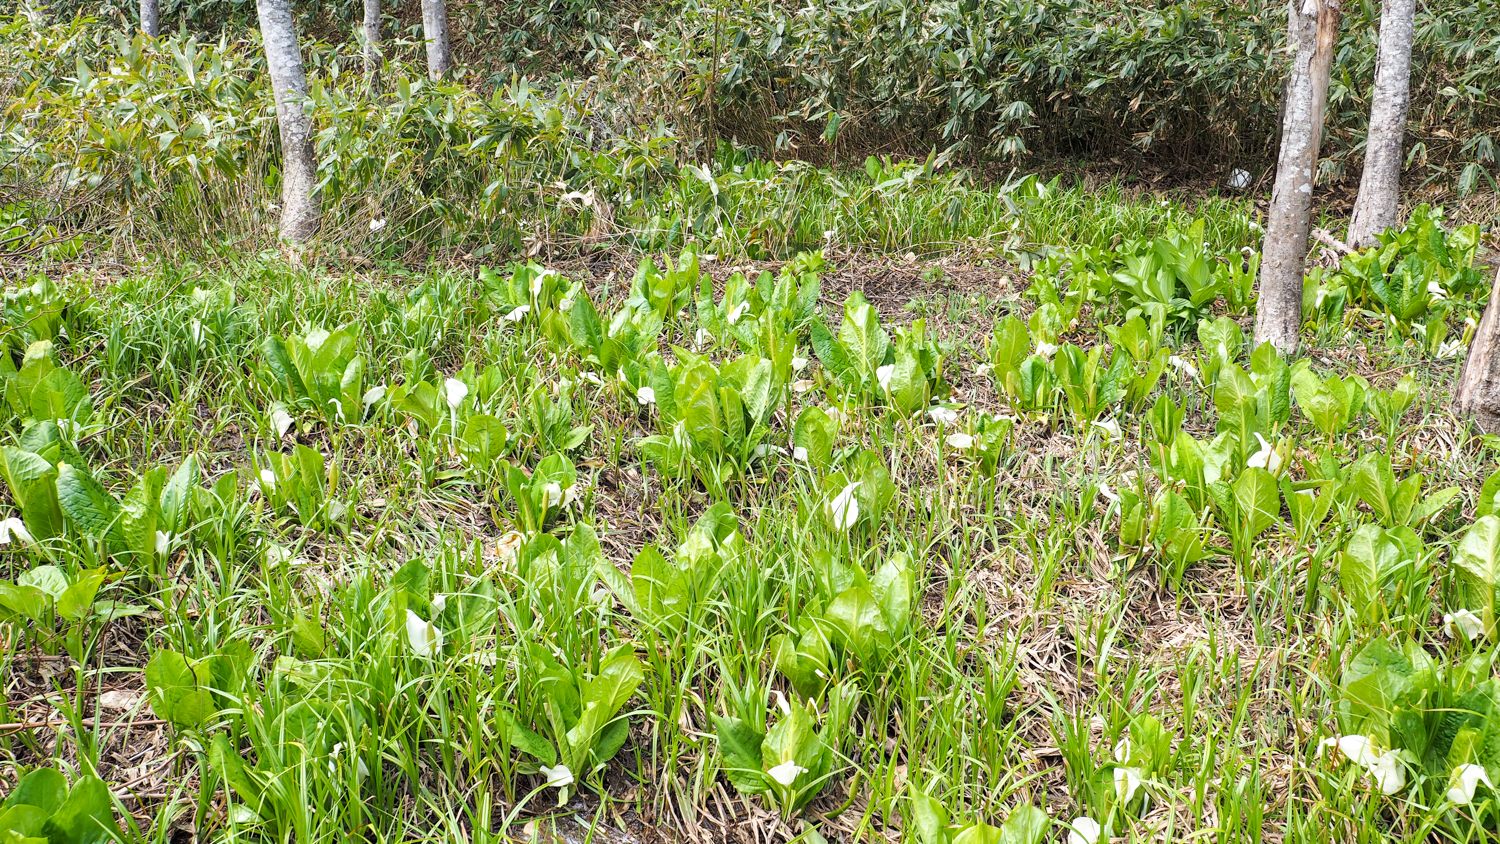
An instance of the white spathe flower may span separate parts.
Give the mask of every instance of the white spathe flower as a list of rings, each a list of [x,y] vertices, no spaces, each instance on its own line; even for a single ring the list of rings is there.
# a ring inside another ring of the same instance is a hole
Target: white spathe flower
[[[1436,280],[1428,281],[1426,289],[1429,294],[1436,300],[1442,300],[1447,298],[1447,294],[1441,283]]]
[[[876,373],[876,378],[878,383],[882,390],[888,391],[893,377],[895,366],[894,364],[886,364],[877,368]]]
[[[519,322],[530,312],[531,307],[528,303],[517,307],[504,315],[502,319],[506,322],[514,323]]]
[[[799,775],[808,772],[806,768],[797,764],[793,761],[789,760],[778,765],[768,770],[767,775],[773,780],[784,787],[790,787]]]
[[[541,766],[540,771],[546,778],[546,787],[566,788],[572,785],[575,781],[573,773],[565,764],[559,764],[555,767]]]
[[[972,448],[974,444],[974,438],[969,434],[961,432],[954,432],[946,437],[946,442],[949,447],[959,450],[966,450]]]
[[[741,302],[732,309],[726,316],[726,320],[729,325],[735,325],[742,318],[744,314],[749,308],[749,302]]]
[[[1349,761],[1362,766],[1368,765],[1375,757],[1369,738],[1362,735],[1344,735],[1344,736],[1325,738],[1320,745],[1320,753],[1331,748],[1335,748]]]
[[[155,536],[155,551],[160,556],[164,556],[168,554],[171,548],[173,537],[171,533],[162,531],[156,531]]]
[[[34,539],[22,520],[17,517],[9,517],[0,522],[0,545],[10,545],[13,538],[23,544],[28,545],[36,544]]]
[[[860,515],[860,508],[856,493],[862,482],[857,481],[847,484],[832,500],[828,506],[828,511],[836,528],[845,531],[851,529],[858,520]]]
[[[694,345],[695,349],[701,349],[713,336],[704,328],[700,327],[695,331],[694,338]]]
[[[431,604],[434,616],[443,612],[446,606],[447,595],[440,593],[433,596],[431,600]]]
[[[1112,751],[1113,758],[1118,762],[1124,763],[1129,759],[1131,752],[1131,743],[1128,736],[1120,739],[1115,745]]]
[[[365,392],[362,397],[362,404],[364,409],[367,410],[386,396],[387,388],[384,384],[379,384],[372,387]]]
[[[1196,366],[1186,359],[1176,355],[1173,355],[1168,357],[1168,362],[1171,366],[1195,379],[1199,378],[1199,372]]]
[[[1382,793],[1389,796],[1398,793],[1406,786],[1406,770],[1400,758],[1399,750],[1388,750],[1376,757],[1366,769]]]
[[[1362,735],[1345,735],[1335,738],[1327,738],[1321,743],[1320,751],[1335,746],[1347,760],[1365,769],[1383,794],[1392,795],[1402,790],[1406,782],[1406,772],[1398,749],[1390,749],[1377,754],[1370,739]]]
[[[1091,424],[1100,429],[1111,439],[1119,439],[1122,435],[1122,430],[1117,420],[1112,417],[1101,420],[1096,420]]]
[[[278,438],[285,436],[294,423],[294,419],[283,404],[279,403],[273,405],[269,416],[271,425]]]
[[[636,398],[639,404],[643,406],[647,406],[655,404],[656,400],[656,396],[653,388],[649,386],[643,386],[637,391]]]
[[[943,425],[950,425],[957,421],[959,415],[957,411],[940,405],[936,405],[929,410],[929,417],[938,424]]]
[[[565,296],[559,300],[557,307],[559,311],[568,311],[572,308],[574,301],[572,297],[568,296]]]
[[[1074,819],[1068,826],[1067,844],[1097,844],[1101,833],[1101,825],[1093,818],[1086,816],[1081,816]]]
[[[802,446],[796,446],[793,450],[792,455],[794,460],[801,462],[807,462],[809,455],[807,449]]]
[[[261,483],[268,491],[273,491],[276,487],[276,477],[274,473],[270,468],[260,470],[258,477]]]
[[[204,330],[201,320],[194,318],[190,323],[190,337],[195,346],[201,346],[204,339]]]
[[[458,379],[449,377],[444,382],[444,392],[445,400],[450,409],[456,411],[469,393],[469,388],[466,383]]]
[[[1035,353],[1045,358],[1050,358],[1056,352],[1058,347],[1054,344],[1045,342],[1037,342]]]
[[[406,630],[409,643],[413,651],[417,656],[427,658],[441,652],[443,643],[443,631],[434,624],[424,620],[414,612],[408,609],[406,613]]]
[[[792,356],[790,363],[793,371],[799,372],[806,368],[809,363],[809,359],[805,357]]]
[[[1253,433],[1260,446],[1258,450],[1247,459],[1247,468],[1262,468],[1273,474],[1277,472],[1281,465],[1281,458],[1273,444],[1258,432]]]
[[[1122,804],[1129,804],[1141,787],[1143,780],[1140,769],[1132,767],[1115,767],[1113,774],[1114,788],[1117,797]]]
[[[1443,617],[1443,632],[1452,639],[1461,634],[1467,641],[1473,641],[1483,636],[1485,629],[1484,621],[1469,609],[1460,609],[1452,613],[1446,613]]]
[[[1448,800],[1457,805],[1468,805],[1472,802],[1478,786],[1482,782],[1489,788],[1493,790],[1494,786],[1484,767],[1476,764],[1464,764],[1454,769],[1450,777],[1450,786],[1446,793]]]
[[[549,482],[544,485],[543,489],[546,505],[547,507],[560,506],[564,500],[564,493],[562,488],[558,482]]]
[[[369,231],[372,233],[378,232],[385,228],[387,224],[387,220],[383,218],[372,219],[369,223]]]

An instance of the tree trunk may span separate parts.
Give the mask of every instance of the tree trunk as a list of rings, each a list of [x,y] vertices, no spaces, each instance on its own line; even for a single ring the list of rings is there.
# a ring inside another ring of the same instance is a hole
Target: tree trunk
[[[1500,272],[1497,272],[1488,303],[1472,341],[1453,396],[1453,408],[1458,415],[1474,418],[1485,431],[1492,432],[1500,431]]]
[[[381,14],[381,0],[364,0],[363,6],[364,12],[362,29],[364,41],[363,54],[366,73],[372,89],[378,89],[382,59],[380,18]]]
[[[446,0],[422,0],[422,14],[429,78],[435,81],[447,75],[451,66],[451,59]]]
[[[160,35],[160,23],[159,0],[140,0],[139,6],[142,31],[150,37],[155,38]]]
[[[307,83],[296,35],[289,0],[257,0],[258,17],[271,78],[281,143],[282,209],[280,236],[291,243],[302,243],[310,239],[318,230],[320,214],[315,192],[317,167],[315,159]]]
[[[1263,243],[1255,337],[1255,343],[1269,342],[1284,354],[1296,351],[1300,329],[1303,275],[1311,224],[1311,205],[1330,71],[1340,14],[1339,0],[1291,0],[1289,7],[1289,43],[1295,50],[1288,84],[1277,170]]]
[[[1397,224],[1401,173],[1403,165],[1403,139],[1408,107],[1415,0],[1384,0],[1381,15],[1379,44],[1371,114],[1366,143],[1363,173],[1347,239],[1352,246],[1364,246],[1373,243],[1379,233]]]

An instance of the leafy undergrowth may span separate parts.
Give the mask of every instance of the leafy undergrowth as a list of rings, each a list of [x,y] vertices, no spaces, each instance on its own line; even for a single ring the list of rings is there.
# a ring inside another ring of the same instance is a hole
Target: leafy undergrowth
[[[819,253],[741,273],[693,252],[643,262],[634,274],[520,265],[477,272],[297,268],[272,257],[136,273],[103,287],[84,277],[36,278],[5,296],[3,666],[0,754],[10,795],[0,820],[24,835],[83,842],[101,827],[151,841],[515,840],[548,828],[561,806],[597,828],[689,840],[1103,841],[1108,840],[1484,840],[1496,830],[1500,688],[1491,677],[1500,583],[1500,514],[1491,445],[1446,413],[1446,392],[1483,293],[1473,229],[1446,230],[1425,211],[1379,246],[1309,277],[1309,356],[1289,361],[1245,341],[1254,259],[1208,248],[1202,226],[1038,256],[1032,275],[909,262],[850,276]]]

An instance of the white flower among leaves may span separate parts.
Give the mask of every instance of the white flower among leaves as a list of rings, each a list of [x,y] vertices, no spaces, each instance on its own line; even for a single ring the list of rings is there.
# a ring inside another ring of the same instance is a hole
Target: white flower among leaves
[[[1476,764],[1464,764],[1454,769],[1450,777],[1450,786],[1446,793],[1448,800],[1457,805],[1467,805],[1472,803],[1479,784],[1483,783],[1487,788],[1494,790],[1494,785],[1484,767]]]
[[[876,373],[876,378],[879,385],[882,390],[889,391],[895,368],[895,364],[886,364],[877,368]]]
[[[1039,342],[1036,346],[1036,354],[1045,358],[1050,358],[1056,352],[1058,347],[1054,344],[1043,342]]]
[[[450,410],[457,410],[468,394],[469,388],[467,384],[458,379],[449,377],[444,382],[444,392],[445,400]]]
[[[828,506],[828,512],[836,528],[845,531],[850,530],[858,520],[860,515],[859,503],[856,494],[861,481],[855,481],[845,486],[832,500]]]
[[[959,450],[966,450],[974,447],[974,439],[971,435],[961,432],[954,432],[946,437],[946,442],[949,447]]]
[[[0,545],[10,545],[13,539],[25,545],[35,545],[34,539],[22,520],[16,517],[10,517],[0,522]]]
[[[443,631],[434,624],[424,620],[414,612],[408,609],[406,613],[406,630],[409,643],[414,653],[420,657],[429,658],[441,652],[443,644]]]
[[[1096,420],[1092,424],[1103,431],[1110,439],[1119,439],[1123,433],[1117,420],[1112,417],[1101,420]]]
[[[1101,832],[1101,825],[1093,818],[1086,816],[1080,816],[1072,821],[1068,827],[1067,844],[1098,844]]]
[[[1443,617],[1443,632],[1451,638],[1457,638],[1460,634],[1466,640],[1471,642],[1483,636],[1485,631],[1485,625],[1481,618],[1468,609],[1460,609],[1452,613],[1446,613]]]
[[[173,537],[171,533],[160,531],[156,531],[155,538],[155,551],[160,556],[164,556],[168,554],[171,548]]]
[[[513,323],[520,322],[531,311],[531,306],[528,304],[518,306],[506,314],[502,319],[506,322]]]
[[[957,411],[940,405],[935,405],[928,412],[929,417],[935,422],[940,425],[950,425],[957,421],[959,415]]]
[[[1139,768],[1121,766],[1114,769],[1113,776],[1115,793],[1121,804],[1129,804],[1143,784],[1143,779]]]
[[[791,361],[791,367],[794,372],[799,372],[806,368],[809,363],[809,359],[805,357],[792,356]]]
[[[575,781],[574,775],[566,765],[559,764],[553,767],[541,766],[540,771],[546,778],[546,787],[566,788],[572,785]]]
[[[1171,355],[1168,359],[1168,363],[1177,370],[1195,379],[1199,379],[1199,372],[1195,365],[1189,361],[1177,355]]]
[[[1400,750],[1390,749],[1377,754],[1370,740],[1363,735],[1345,735],[1335,738],[1327,738],[1321,743],[1320,750],[1335,748],[1349,761],[1365,769],[1383,794],[1392,795],[1402,790],[1406,783],[1406,772],[1400,758]]]
[[[294,419],[283,404],[278,403],[273,406],[269,415],[270,423],[278,438],[285,436],[294,423]]]
[[[1281,465],[1281,458],[1273,444],[1258,432],[1253,433],[1260,446],[1259,450],[1250,456],[1247,461],[1247,468],[1262,468],[1273,474],[1277,472]]]
[[[767,773],[769,777],[783,787],[790,787],[799,775],[807,772],[807,769],[789,760],[770,769]]]
[[[637,392],[636,397],[639,404],[643,406],[647,406],[655,404],[656,398],[655,393],[653,388],[649,386],[643,386]]]
[[[1406,770],[1400,758],[1399,751],[1392,749],[1380,754],[1366,769],[1382,793],[1389,796],[1398,793],[1406,786]]]

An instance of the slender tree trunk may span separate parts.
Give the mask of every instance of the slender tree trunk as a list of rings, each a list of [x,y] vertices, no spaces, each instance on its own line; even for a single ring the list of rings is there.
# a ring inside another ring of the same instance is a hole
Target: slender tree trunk
[[[160,35],[160,23],[159,0],[140,0],[139,6],[142,31],[150,37],[155,38]]]
[[[289,0],[257,0],[258,17],[272,83],[281,143],[282,211],[280,236],[291,243],[304,243],[316,233],[320,220],[319,206],[315,193],[317,167],[315,158],[307,82],[296,35]]]
[[[429,78],[433,80],[441,79],[449,73],[451,66],[451,57],[446,0],[422,0],[422,14]]]
[[[1311,224],[1312,196],[1334,45],[1340,16],[1339,0],[1291,0],[1289,7],[1289,43],[1295,51],[1288,85],[1277,169],[1263,243],[1255,337],[1256,344],[1269,342],[1284,354],[1296,351],[1300,329],[1303,275]]]
[[[1453,396],[1454,411],[1460,415],[1476,419],[1480,427],[1490,432],[1500,431],[1500,272],[1497,272],[1488,303],[1472,341]]]
[[[1363,173],[1347,239],[1351,245],[1362,246],[1372,244],[1379,233],[1396,225],[1399,205],[1401,172],[1404,161],[1403,140],[1409,101],[1409,88],[1415,6],[1415,0],[1383,0],[1381,16],[1379,44],[1371,114],[1366,143]]]
[[[364,14],[362,28],[364,41],[363,54],[366,73],[372,89],[378,90],[383,59],[382,54],[380,19],[381,19],[381,0],[364,0],[363,5]]]

